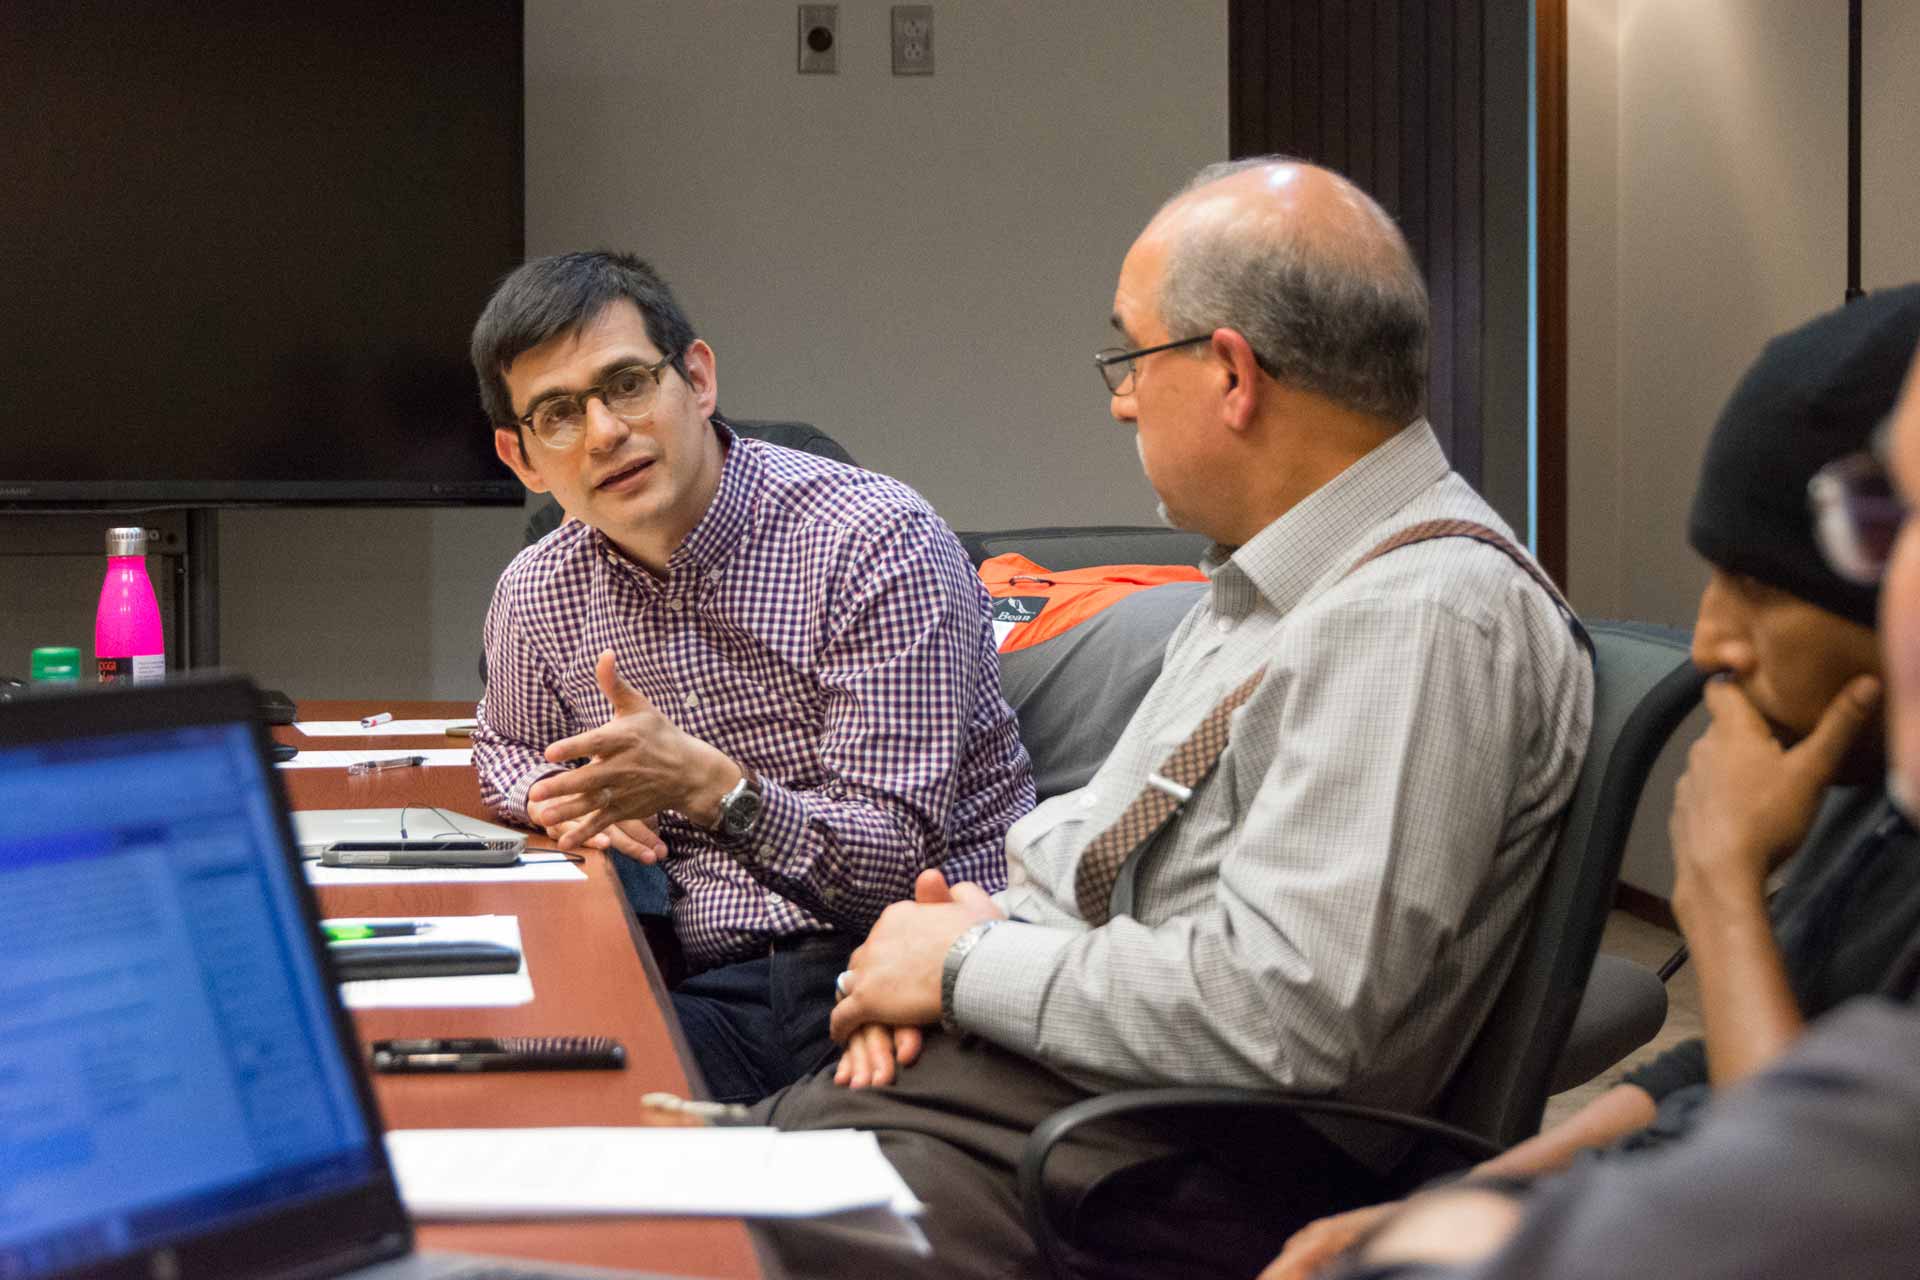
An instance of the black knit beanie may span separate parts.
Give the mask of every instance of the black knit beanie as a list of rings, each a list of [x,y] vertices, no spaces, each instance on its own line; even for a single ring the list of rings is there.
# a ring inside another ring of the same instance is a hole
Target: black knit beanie
[[[1892,410],[1920,338],[1920,283],[1873,293],[1771,341],[1735,388],[1710,437],[1691,512],[1688,538],[1697,552],[1723,570],[1745,574],[1861,625],[1875,627],[1879,588],[1849,583],[1830,569],[1816,544],[1807,492],[1808,481],[1826,462],[1867,447],[1876,428]]]

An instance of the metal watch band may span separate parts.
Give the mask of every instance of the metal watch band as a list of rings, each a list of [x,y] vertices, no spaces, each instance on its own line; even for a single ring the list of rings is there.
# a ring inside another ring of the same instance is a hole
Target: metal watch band
[[[954,1002],[960,970],[967,956],[985,934],[1005,921],[1001,919],[990,919],[974,924],[956,938],[943,958],[941,985],[941,1025],[950,1032],[958,1034],[961,1030],[956,1020]]]
[[[741,778],[719,801],[719,819],[715,829],[725,835],[736,838],[750,834],[761,816],[763,801],[758,776],[750,766],[736,761],[736,765],[741,771]],[[743,821],[735,818],[736,811],[744,805],[751,806]]]

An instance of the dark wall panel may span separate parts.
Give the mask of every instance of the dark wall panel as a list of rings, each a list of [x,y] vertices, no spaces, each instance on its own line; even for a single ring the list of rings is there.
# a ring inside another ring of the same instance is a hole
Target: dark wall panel
[[[1516,379],[1524,402],[1526,367],[1509,368],[1515,338],[1525,348],[1527,158],[1488,154],[1488,112],[1513,112],[1525,132],[1528,7],[1515,0],[1232,0],[1229,11],[1230,145],[1234,157],[1273,152],[1291,154],[1339,170],[1367,190],[1399,221],[1427,277],[1433,312],[1429,416],[1455,467],[1526,533],[1525,423],[1509,423],[1513,398],[1502,381],[1493,397],[1503,421],[1488,428],[1487,378]],[[1509,313],[1516,278],[1520,285],[1519,314],[1489,315],[1489,282]],[[1489,448],[1499,449],[1499,476],[1490,474]],[[1503,146],[1511,131],[1494,129]],[[1504,61],[1490,68],[1489,50]]]

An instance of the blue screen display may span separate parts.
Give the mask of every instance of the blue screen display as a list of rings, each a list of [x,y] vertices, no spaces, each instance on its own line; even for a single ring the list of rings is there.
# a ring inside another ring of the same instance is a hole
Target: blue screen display
[[[364,1181],[375,1164],[350,1065],[334,1033],[325,975],[315,954],[249,725],[183,728],[0,751],[0,1276],[39,1276],[149,1248]]]

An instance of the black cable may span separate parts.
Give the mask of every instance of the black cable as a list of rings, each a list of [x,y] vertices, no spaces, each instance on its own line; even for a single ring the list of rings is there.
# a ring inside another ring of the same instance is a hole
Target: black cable
[[[452,837],[479,839],[477,834],[466,831],[459,827],[445,811],[435,806],[418,806],[440,818],[449,829],[435,834],[428,838],[437,840]],[[399,839],[405,840],[409,839],[406,826],[407,814],[414,805],[402,805],[398,819]]]

